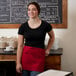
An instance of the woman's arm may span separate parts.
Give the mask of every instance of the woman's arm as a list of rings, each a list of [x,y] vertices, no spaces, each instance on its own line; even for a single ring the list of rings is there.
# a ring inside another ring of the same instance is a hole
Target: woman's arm
[[[47,57],[52,46],[55,39],[54,33],[53,30],[49,32],[48,31],[49,38],[50,36],[48,43],[46,50],[46,55]]]
[[[16,65],[17,63],[16,68],[17,72],[21,72],[22,70],[21,62],[22,52],[24,44],[24,39],[23,35],[18,35],[18,43],[17,52],[17,56]]]

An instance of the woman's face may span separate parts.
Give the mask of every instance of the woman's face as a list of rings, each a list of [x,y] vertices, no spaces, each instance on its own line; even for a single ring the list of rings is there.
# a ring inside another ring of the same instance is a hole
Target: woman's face
[[[36,18],[38,15],[38,11],[35,5],[32,4],[28,6],[28,16],[31,18]]]

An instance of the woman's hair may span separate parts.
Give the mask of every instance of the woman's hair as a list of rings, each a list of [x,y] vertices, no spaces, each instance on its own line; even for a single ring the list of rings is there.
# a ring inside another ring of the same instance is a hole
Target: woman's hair
[[[38,12],[38,16],[40,13],[40,7],[38,3],[36,2],[32,2],[28,4],[28,6],[29,8],[29,5],[33,5],[37,8]]]

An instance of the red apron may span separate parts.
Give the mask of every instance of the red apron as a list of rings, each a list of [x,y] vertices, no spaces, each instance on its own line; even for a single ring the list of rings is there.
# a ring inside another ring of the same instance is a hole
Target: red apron
[[[44,71],[45,57],[45,49],[34,47],[28,46],[24,46],[22,56],[22,66],[23,70],[35,71],[42,72]]]

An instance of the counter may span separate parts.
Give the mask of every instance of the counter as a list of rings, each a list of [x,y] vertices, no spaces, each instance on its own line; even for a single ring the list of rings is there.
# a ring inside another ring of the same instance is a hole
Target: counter
[[[5,49],[0,49],[0,61],[16,61],[16,54],[17,50],[15,49],[16,50],[12,51],[7,52],[3,50]],[[54,56],[57,55],[62,55],[62,48],[60,48],[56,50],[51,49],[50,52],[49,56],[54,55]]]
[[[50,54],[48,55],[62,55],[63,51],[63,50],[64,49],[60,48],[56,50],[52,49],[50,50]],[[17,49],[13,50],[15,51],[11,51],[7,52],[3,50],[5,49],[0,49],[0,55],[16,55]]]

